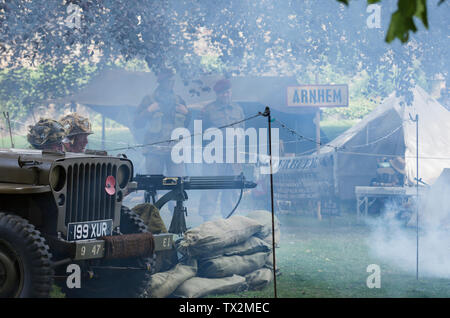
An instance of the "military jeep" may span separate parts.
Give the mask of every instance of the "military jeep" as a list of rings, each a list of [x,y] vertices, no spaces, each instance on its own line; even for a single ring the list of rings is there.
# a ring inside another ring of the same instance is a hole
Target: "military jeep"
[[[129,190],[133,173],[133,163],[125,157],[114,157],[97,154],[84,154],[49,152],[38,150],[0,149],[0,297],[48,297],[53,285],[60,285],[67,296],[94,297],[136,297],[151,273],[158,270],[154,267],[157,253],[162,254],[173,248],[172,235],[168,234],[153,235],[137,215],[122,205],[122,200]],[[67,268],[72,264],[77,264],[81,270],[81,288],[68,289],[67,283],[70,272]]]

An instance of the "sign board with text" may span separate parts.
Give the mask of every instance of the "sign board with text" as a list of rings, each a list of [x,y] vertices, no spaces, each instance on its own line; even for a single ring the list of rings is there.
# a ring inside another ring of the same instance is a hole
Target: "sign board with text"
[[[290,107],[347,107],[349,103],[348,84],[341,84],[339,85],[307,85],[291,86],[287,87],[287,106]]]

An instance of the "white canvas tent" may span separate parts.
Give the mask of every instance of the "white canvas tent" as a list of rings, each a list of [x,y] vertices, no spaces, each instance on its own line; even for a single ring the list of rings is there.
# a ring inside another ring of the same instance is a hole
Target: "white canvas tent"
[[[420,87],[416,86],[413,91],[414,99],[411,106],[407,106],[403,99],[396,97],[394,93],[390,96],[379,106],[357,124],[321,148],[321,154],[328,154],[334,157],[335,185],[338,196],[342,199],[353,199],[355,186],[362,186],[369,185],[370,181],[376,174],[377,160],[383,157],[390,159],[396,156],[404,157],[406,165],[406,176],[409,183],[414,184],[416,176],[416,123],[410,119],[419,116],[419,179],[429,185],[433,184],[445,168],[450,168],[450,112],[439,103]]]

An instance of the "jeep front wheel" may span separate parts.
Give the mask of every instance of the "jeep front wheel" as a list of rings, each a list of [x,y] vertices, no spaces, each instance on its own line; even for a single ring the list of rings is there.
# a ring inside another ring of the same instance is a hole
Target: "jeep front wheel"
[[[14,215],[0,213],[0,298],[7,297],[18,297],[22,298],[31,297],[48,297],[50,291],[52,286],[53,276],[53,271],[50,265],[51,253],[50,255],[48,246],[38,230],[24,219]]]

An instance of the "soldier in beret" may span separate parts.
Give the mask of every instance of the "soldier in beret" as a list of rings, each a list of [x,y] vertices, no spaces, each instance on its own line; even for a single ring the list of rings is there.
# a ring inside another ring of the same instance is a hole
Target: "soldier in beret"
[[[221,127],[244,119],[244,113],[241,107],[232,101],[232,89],[230,80],[226,79],[221,79],[213,86],[216,96],[216,100],[202,108],[200,120],[202,120],[203,130],[213,127]],[[225,217],[230,213],[238,198],[238,191],[234,190],[214,190],[203,193],[200,202],[199,214],[206,221],[210,220],[216,210],[216,206],[220,197],[220,210],[223,217]],[[242,173],[242,164],[236,163],[236,153],[237,149],[228,149],[228,151],[234,151],[235,163],[226,163],[226,142],[224,142],[223,155],[223,163],[208,164],[204,163],[202,169],[204,175],[236,175]],[[244,121],[229,128],[240,128],[245,129]],[[225,136],[225,131],[223,131],[223,136]]]

